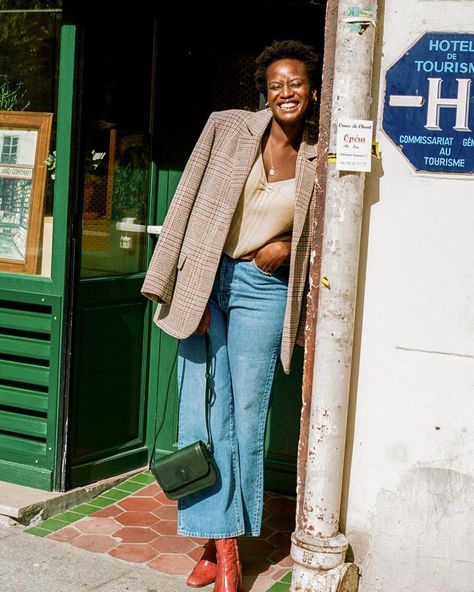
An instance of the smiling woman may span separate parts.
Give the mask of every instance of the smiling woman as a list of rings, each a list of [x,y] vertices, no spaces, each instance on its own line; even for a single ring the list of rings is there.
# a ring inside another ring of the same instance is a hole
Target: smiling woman
[[[196,390],[203,392],[207,360],[204,334],[208,333],[211,345],[214,397],[208,413],[214,457],[219,470],[217,484],[179,500],[178,534],[209,538],[204,554],[188,579],[188,585],[198,587],[216,581],[214,592],[236,592],[241,590],[241,569],[237,541],[238,535],[259,536],[262,518],[264,429],[278,356],[288,374],[295,344],[302,344],[306,313],[305,290],[308,266],[316,159],[315,140],[308,125],[316,95],[318,57],[311,48],[298,41],[280,41],[266,48],[257,59],[256,87],[268,97],[267,109],[257,112],[234,109],[212,113],[192,153],[172,201],[142,289],[144,295],[158,303],[155,321],[168,334],[180,338],[178,358],[178,383],[180,387],[179,448],[206,437],[205,413],[196,413]]]

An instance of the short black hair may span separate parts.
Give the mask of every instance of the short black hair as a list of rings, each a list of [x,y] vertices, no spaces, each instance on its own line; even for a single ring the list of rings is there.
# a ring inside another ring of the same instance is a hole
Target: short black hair
[[[267,71],[269,66],[278,60],[287,59],[295,59],[304,63],[310,82],[312,88],[317,88],[319,85],[321,66],[320,65],[320,56],[316,53],[312,47],[296,40],[285,40],[281,41],[274,41],[264,49],[256,59],[255,83],[258,91],[266,95],[267,91]]]

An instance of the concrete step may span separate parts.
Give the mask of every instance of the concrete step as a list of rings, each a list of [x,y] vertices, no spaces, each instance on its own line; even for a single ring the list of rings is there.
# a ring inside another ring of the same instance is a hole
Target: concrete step
[[[77,505],[88,501],[132,476],[146,469],[144,466],[143,468],[106,479],[65,492],[49,492],[7,482],[0,481],[0,525],[13,525],[17,523],[26,526],[35,524]]]

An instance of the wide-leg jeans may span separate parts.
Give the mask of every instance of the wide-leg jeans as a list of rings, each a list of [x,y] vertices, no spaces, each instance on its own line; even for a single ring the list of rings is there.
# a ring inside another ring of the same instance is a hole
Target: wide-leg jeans
[[[263,500],[264,442],[266,421],[276,364],[279,356],[287,296],[288,268],[283,267],[271,274],[261,271],[253,261],[234,260],[224,254],[221,260],[209,302],[211,315],[209,332],[212,352],[211,372],[214,384],[214,391],[209,415],[214,457],[219,470],[218,482],[212,487],[179,500],[178,509],[178,534],[208,538],[227,538],[241,535],[258,536],[260,532]],[[207,441],[205,413],[205,380],[206,358],[205,340],[203,336],[195,334],[179,343],[178,364],[178,385],[180,396],[179,419],[179,448],[183,447],[199,439]]]

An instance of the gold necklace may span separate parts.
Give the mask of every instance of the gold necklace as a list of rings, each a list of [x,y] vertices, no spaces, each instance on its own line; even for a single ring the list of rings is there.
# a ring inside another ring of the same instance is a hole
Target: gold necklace
[[[269,176],[273,176],[275,175],[275,171],[283,167],[296,153],[291,153],[287,159],[281,163],[278,167],[274,167],[273,163],[271,145],[271,136],[268,137],[268,142],[270,161],[271,167],[269,171]]]

